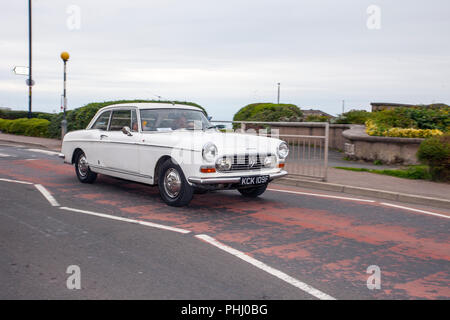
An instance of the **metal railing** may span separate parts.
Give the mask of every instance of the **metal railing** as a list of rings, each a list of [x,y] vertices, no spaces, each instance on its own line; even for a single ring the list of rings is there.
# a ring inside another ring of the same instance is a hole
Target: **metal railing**
[[[267,136],[278,138],[289,144],[290,151],[286,161],[286,169],[291,176],[300,176],[318,179],[325,181],[327,180],[329,132],[329,123],[325,122],[316,122],[312,123],[306,122],[269,122],[247,121],[224,121],[212,120],[211,123],[219,123],[236,124],[240,125],[240,133],[262,134],[266,135],[266,131],[252,130],[255,126],[267,128],[270,132]],[[287,134],[278,132],[280,128],[285,128],[286,124],[290,127],[323,127],[323,135],[307,135]]]

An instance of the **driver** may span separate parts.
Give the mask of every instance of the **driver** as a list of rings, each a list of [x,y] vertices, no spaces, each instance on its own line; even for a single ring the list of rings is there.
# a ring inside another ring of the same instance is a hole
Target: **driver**
[[[189,129],[193,128],[193,122],[187,120],[185,114],[182,114],[175,120],[174,125],[174,129],[181,129],[185,128]]]

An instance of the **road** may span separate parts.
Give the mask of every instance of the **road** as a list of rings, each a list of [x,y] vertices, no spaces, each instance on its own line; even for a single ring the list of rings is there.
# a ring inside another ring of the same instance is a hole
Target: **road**
[[[53,154],[21,146],[0,145],[0,286],[0,299],[291,299],[450,299],[450,213],[442,209],[420,207],[366,198],[272,184],[262,198],[247,200],[235,191],[217,192],[196,196],[188,208],[170,208],[160,200],[157,188],[100,175],[93,185],[79,183],[71,166],[65,164]],[[80,266],[81,290],[69,290],[66,285],[68,277],[67,268],[72,265]],[[380,289],[368,290],[368,266],[378,266],[380,270]]]

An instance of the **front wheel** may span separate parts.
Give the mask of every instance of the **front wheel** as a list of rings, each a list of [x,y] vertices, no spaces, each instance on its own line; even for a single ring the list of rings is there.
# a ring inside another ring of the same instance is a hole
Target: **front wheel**
[[[188,205],[192,198],[193,198],[194,188],[189,185],[183,173],[181,168],[170,159],[169,159],[161,166],[158,179],[158,185],[161,197],[164,202],[170,206],[179,207]]]
[[[75,168],[76,174],[80,182],[85,183],[93,183],[96,179],[97,177],[97,173],[91,171],[88,164],[85,154],[83,152],[79,152],[76,157],[75,164]]]
[[[245,197],[249,197],[253,198],[257,197],[261,195],[265,192],[268,185],[269,184],[264,184],[259,186],[247,188],[239,188],[238,191]]]

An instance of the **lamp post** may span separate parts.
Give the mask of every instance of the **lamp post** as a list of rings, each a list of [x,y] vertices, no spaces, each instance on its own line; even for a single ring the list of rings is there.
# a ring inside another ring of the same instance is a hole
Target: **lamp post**
[[[278,83],[278,91],[277,100],[277,104],[281,103],[280,102],[280,85],[282,84]]]
[[[61,59],[63,60],[64,64],[64,80],[63,99],[63,119],[61,123],[61,137],[62,139],[67,132],[67,128],[66,111],[67,106],[66,87],[66,64],[69,59],[69,53],[67,52],[62,52],[61,55]]]
[[[32,75],[32,5],[31,0],[29,0],[28,3],[28,15],[29,43],[29,71],[27,84],[29,88],[29,94],[28,92],[29,99],[28,114],[28,118],[31,118],[32,114],[32,88],[33,84]]]

